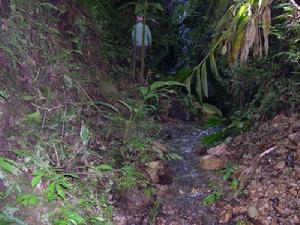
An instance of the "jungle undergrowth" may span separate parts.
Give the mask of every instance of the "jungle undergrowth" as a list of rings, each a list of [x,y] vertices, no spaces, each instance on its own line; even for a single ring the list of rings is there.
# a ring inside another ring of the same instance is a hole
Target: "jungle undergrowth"
[[[121,192],[142,185],[150,195],[152,191],[148,179],[136,168],[136,159],[129,163],[123,161],[130,153],[129,145],[125,146],[119,163],[112,157],[110,144],[112,137],[118,148],[134,136],[141,138],[159,132],[159,126],[147,122],[147,127],[140,127],[140,134],[134,132],[138,122],[149,118],[144,109],[150,107],[142,102],[136,104],[134,99],[123,99],[117,96],[130,114],[126,112],[122,114],[115,104],[109,103],[111,95],[102,96],[96,86],[103,81],[104,70],[96,65],[90,66],[93,60],[77,62],[92,52],[87,46],[89,35],[92,35],[89,19],[79,14],[69,31],[61,30],[69,21],[61,24],[59,16],[66,17],[65,13],[70,9],[63,5],[57,5],[35,1],[16,1],[9,30],[0,36],[2,41],[1,52],[1,63],[7,63],[2,68],[3,72],[1,90],[1,101],[8,108],[3,113],[3,118],[15,121],[6,125],[5,130],[1,135],[8,141],[7,149],[1,151],[1,183],[1,205],[0,221],[7,224],[111,224],[113,213],[113,201],[112,194],[116,186]],[[145,162],[151,160],[152,156],[143,155],[142,150],[137,148],[137,154],[141,155],[140,161]],[[36,14],[35,19],[21,10],[25,8]],[[29,53],[25,50],[29,46],[37,46]],[[28,38],[27,32],[33,32],[32,40]],[[122,123],[113,123],[117,116]],[[98,130],[100,126],[108,129]],[[74,16],[72,10],[68,16]],[[150,155],[154,155],[149,148]],[[74,38],[78,33],[78,38]]]

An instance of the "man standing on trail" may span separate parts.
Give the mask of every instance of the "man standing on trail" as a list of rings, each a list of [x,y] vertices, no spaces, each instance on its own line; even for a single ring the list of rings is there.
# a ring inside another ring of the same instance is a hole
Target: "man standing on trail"
[[[152,36],[149,28],[145,23],[145,29],[144,26],[144,16],[142,15],[138,15],[136,18],[136,24],[133,28],[132,33],[132,41],[133,45],[135,48],[135,63],[137,64],[137,68],[139,68],[143,66],[143,56],[145,59],[146,51],[146,50],[150,48],[152,45]],[[143,45],[144,44],[145,48],[145,52],[144,56],[142,53]],[[145,68],[141,68],[141,71],[145,70],[143,69]],[[144,39],[143,36],[143,31],[144,33]],[[143,76],[143,74],[140,75]]]

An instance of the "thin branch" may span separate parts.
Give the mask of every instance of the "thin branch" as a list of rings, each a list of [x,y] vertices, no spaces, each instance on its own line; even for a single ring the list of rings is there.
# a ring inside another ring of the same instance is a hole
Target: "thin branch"
[[[31,103],[33,106],[39,109],[42,109],[47,111],[50,112],[56,109],[58,109],[63,107],[66,105],[60,105],[52,108],[48,108],[36,105],[37,104]]]
[[[78,87],[77,88],[81,90],[84,95],[91,101],[89,102],[94,102],[94,101],[87,93],[82,87],[77,80],[76,83]],[[99,107],[94,104],[93,105],[98,111],[102,112],[102,111]]]
[[[296,7],[299,12],[300,10],[300,6],[294,1],[296,0],[290,0],[291,4],[295,6]]]

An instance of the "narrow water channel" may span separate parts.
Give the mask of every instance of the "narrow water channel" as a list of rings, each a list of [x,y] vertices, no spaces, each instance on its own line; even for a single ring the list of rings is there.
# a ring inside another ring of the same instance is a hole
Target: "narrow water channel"
[[[216,129],[214,128],[203,130],[192,128],[170,128],[171,138],[166,141],[171,151],[181,156],[183,160],[176,160],[168,162],[169,173],[172,179],[172,183],[166,187],[159,187],[163,189],[159,195],[158,199],[161,207],[156,219],[155,224],[160,225],[212,225],[217,224],[217,216],[213,209],[204,205],[203,200],[210,190],[209,183],[216,182],[217,178],[216,173],[201,170],[199,166],[199,157],[194,149],[198,145],[201,138],[216,131]]]

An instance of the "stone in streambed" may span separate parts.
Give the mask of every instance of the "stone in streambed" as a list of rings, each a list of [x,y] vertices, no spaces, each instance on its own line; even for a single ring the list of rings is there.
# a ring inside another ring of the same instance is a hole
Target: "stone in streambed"
[[[162,162],[158,161],[152,161],[154,162],[150,162],[146,164],[147,168],[146,170],[149,175],[152,182],[154,183],[158,183],[159,181],[159,176],[161,172],[164,168],[164,164],[163,166]]]
[[[222,156],[231,154],[229,152],[229,147],[224,143],[222,144],[221,144],[215,147],[211,148],[208,150],[207,151],[207,152],[209,155]]]
[[[224,168],[227,162],[228,161],[224,158],[219,157],[212,155],[205,155],[207,156],[200,157],[199,164],[200,162],[200,168],[204,169],[205,170],[218,170]]]
[[[169,173],[167,166],[160,161],[154,161],[146,164],[147,167],[146,170],[152,182],[156,184],[167,185],[171,184],[172,182],[172,178]]]

